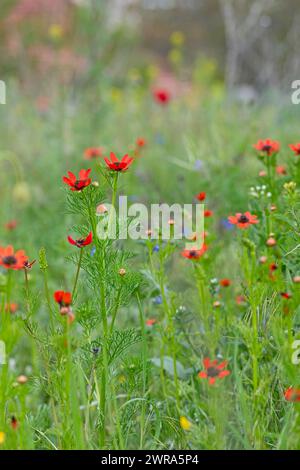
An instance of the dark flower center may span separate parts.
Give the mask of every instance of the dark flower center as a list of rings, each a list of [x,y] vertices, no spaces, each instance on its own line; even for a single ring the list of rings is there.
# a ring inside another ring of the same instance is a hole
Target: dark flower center
[[[11,255],[9,256],[7,256],[3,258],[3,263],[6,265],[11,266],[17,263],[17,258],[16,260],[15,256]]]
[[[264,145],[263,147],[263,151],[268,152],[272,149],[272,146],[270,145]]]
[[[220,371],[215,367],[208,367],[207,372],[207,376],[210,377],[216,377],[218,376]]]
[[[193,258],[197,256],[197,251],[193,250],[192,249],[189,253],[189,256]]]
[[[81,239],[77,239],[76,242],[76,244],[81,246],[81,244],[82,246],[85,240],[82,238]]]
[[[245,215],[241,215],[238,219],[238,223],[247,223],[249,222],[249,218]]]

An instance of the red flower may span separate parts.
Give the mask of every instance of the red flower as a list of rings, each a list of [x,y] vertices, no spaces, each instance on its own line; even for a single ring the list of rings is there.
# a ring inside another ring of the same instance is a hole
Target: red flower
[[[146,321],[146,325],[148,326],[152,326],[156,323],[156,319],[149,319],[147,320]]]
[[[295,143],[297,144],[290,144],[289,146],[291,149],[295,154],[296,155],[300,155],[300,143]]]
[[[212,361],[208,358],[203,359],[203,363],[205,370],[206,371],[202,371],[197,375],[201,378],[207,378],[208,380],[209,385],[213,385],[215,382],[217,378],[223,378],[229,375],[230,371],[225,369],[225,366],[226,368],[228,362],[224,361],[218,364],[217,360]]]
[[[0,265],[7,269],[19,270],[24,268],[24,266],[28,259],[26,255],[25,254],[24,250],[19,250],[15,252],[14,251],[13,246],[10,245],[5,248],[1,247],[0,248]]]
[[[36,260],[34,260],[30,262],[28,261],[24,262],[24,269],[27,270],[31,269],[32,267],[36,262]]]
[[[15,229],[17,225],[17,221],[16,220],[12,220],[8,222],[5,225],[5,229],[9,231],[11,231]]]
[[[15,416],[12,416],[11,419],[11,423],[10,421],[11,427],[14,431],[15,430],[19,427],[19,423],[17,419],[16,420]]]
[[[181,253],[182,256],[188,259],[195,260],[197,260],[207,251],[208,247],[207,245],[203,244],[202,248],[200,250],[198,249],[184,249]]]
[[[231,285],[231,283],[230,279],[224,278],[225,279],[221,279],[219,282],[220,286],[225,287],[227,287]]]
[[[300,389],[292,388],[294,387],[290,387],[285,391],[284,395],[286,400],[292,402],[300,402]]]
[[[195,196],[196,199],[200,201],[204,201],[206,198],[206,194],[205,192],[201,192]]]
[[[18,310],[18,304],[14,303],[9,303],[11,304],[6,304],[5,307],[5,312],[13,314]]]
[[[101,156],[102,156],[103,152],[103,148],[101,147],[88,147],[90,148],[86,148],[84,152],[84,158],[87,160],[92,160]]]
[[[71,190],[74,191],[80,191],[84,189],[86,187],[90,185],[92,180],[88,177],[91,171],[91,169],[87,170],[83,169],[79,171],[79,178],[77,179],[75,175],[72,172],[68,171],[68,177],[64,176],[63,178],[63,182],[69,185]]]
[[[253,147],[259,151],[261,153],[270,156],[273,154],[278,152],[280,148],[280,145],[278,141],[274,141],[270,139],[265,139],[267,140],[259,140]]]
[[[130,157],[127,154],[119,161],[115,154],[112,151],[110,154],[110,161],[109,159],[105,157],[104,159],[108,168],[113,171],[123,172],[127,170],[133,161],[134,159]]]
[[[249,225],[256,224],[259,222],[256,215],[251,215],[250,212],[245,212],[244,214],[240,213],[236,213],[235,216],[230,216],[228,217],[228,221],[232,224],[237,225],[238,228],[245,229],[249,227]]]
[[[284,166],[280,165],[279,165],[277,166],[276,167],[276,173],[279,175],[286,175],[287,173],[286,168]]]
[[[271,263],[269,267],[269,270],[272,272],[278,269],[278,265],[275,263]]]
[[[170,95],[169,91],[163,88],[158,88],[154,90],[153,94],[154,98],[158,103],[163,105],[168,104],[168,103],[170,100]]]
[[[72,301],[72,296],[70,292],[58,291],[57,290],[54,294],[54,300],[62,307],[68,307],[71,305]]]
[[[290,293],[286,292],[281,292],[280,294],[282,298],[287,299],[293,298],[292,297],[292,295]]]
[[[238,305],[242,305],[246,303],[246,299],[245,296],[241,295],[238,295],[236,298],[236,304]]]
[[[140,137],[138,138],[137,138],[136,142],[136,146],[142,148],[140,147],[144,147],[146,145],[146,141],[145,138],[141,137]]]
[[[204,210],[204,217],[211,217],[213,215],[213,211],[209,210]]]
[[[86,238],[82,238],[74,240],[71,236],[68,236],[67,238],[70,244],[77,246],[79,248],[81,248],[88,245],[92,243],[92,232],[90,232]]]

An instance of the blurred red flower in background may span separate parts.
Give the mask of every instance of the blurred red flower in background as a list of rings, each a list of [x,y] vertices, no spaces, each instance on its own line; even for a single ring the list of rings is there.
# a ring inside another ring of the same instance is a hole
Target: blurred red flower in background
[[[259,140],[253,147],[261,153],[271,156],[273,154],[278,152],[280,148],[280,144],[278,141],[274,141],[270,139],[265,139],[267,140]]]
[[[245,212],[244,214],[240,213],[236,213],[235,216],[229,216],[228,219],[229,222],[234,225],[237,225],[238,228],[245,229],[249,227],[249,226],[253,224],[257,224],[259,222],[256,215],[253,215],[249,212]]]
[[[163,88],[158,88],[153,91],[153,95],[156,102],[160,104],[165,105],[169,103],[171,97],[169,92],[167,89]]]
[[[195,260],[197,260],[207,251],[208,247],[207,245],[203,244],[202,248],[200,249],[184,249],[181,253],[182,256],[188,259]]]
[[[300,143],[295,143],[297,144],[290,144],[289,146],[291,149],[295,154],[296,155],[300,155]]]
[[[5,225],[6,226],[4,226],[6,230],[11,231],[15,229],[17,225],[17,221],[15,220],[10,220],[12,221],[8,221]]]
[[[294,387],[289,387],[285,392],[284,394],[285,398],[287,401],[296,402],[300,402],[300,389],[292,388]]]
[[[84,158],[87,160],[91,160],[102,156],[103,152],[103,148],[101,147],[89,147],[85,149],[84,154]]]
[[[216,360],[211,361],[208,357],[203,360],[203,364],[206,371],[202,371],[197,375],[201,378],[207,378],[208,380],[209,385],[213,385],[216,381],[217,378],[221,379],[229,375],[230,371],[224,368],[227,366],[228,362],[224,361],[218,364],[218,361]]]
[[[221,279],[219,282],[220,286],[225,287],[227,287],[231,285],[231,283],[230,279],[224,278],[225,279]]]
[[[202,201],[206,199],[206,194],[205,192],[202,192],[198,193],[195,197],[197,200]]]

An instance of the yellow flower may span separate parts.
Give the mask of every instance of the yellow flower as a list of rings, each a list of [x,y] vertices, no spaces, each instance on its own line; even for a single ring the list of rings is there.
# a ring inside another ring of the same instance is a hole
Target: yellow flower
[[[185,37],[183,33],[179,31],[175,31],[171,34],[170,39],[170,41],[173,46],[177,46],[178,47],[182,46],[185,40]]]
[[[0,445],[2,445],[5,441],[5,433],[4,432],[0,432]]]
[[[180,418],[180,424],[181,428],[185,431],[189,431],[192,425],[192,424],[186,417],[182,416]]]
[[[62,38],[63,36],[63,29],[61,25],[57,24],[52,24],[49,29],[48,32],[50,37],[54,40],[58,40]]]
[[[111,97],[113,102],[115,103],[119,103],[122,99],[123,95],[122,90],[116,87],[112,87],[111,90]]]
[[[172,49],[169,53],[168,57],[169,57],[170,62],[174,64],[175,65],[179,65],[182,60],[182,54],[180,50],[176,49]]]

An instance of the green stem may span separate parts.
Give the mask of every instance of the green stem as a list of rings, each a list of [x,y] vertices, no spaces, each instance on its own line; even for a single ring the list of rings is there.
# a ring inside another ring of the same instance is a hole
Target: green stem
[[[143,381],[143,390],[142,394],[143,396],[141,416],[140,423],[140,449],[144,448],[145,423],[145,398],[147,387],[147,343],[146,339],[145,320],[144,314],[139,294],[137,291],[136,295],[139,312],[142,340],[142,365],[143,369],[142,373]]]
[[[118,291],[117,297],[116,299],[115,308],[112,316],[112,320],[110,326],[110,332],[109,330],[110,336],[113,332],[115,322],[119,307],[120,301],[120,299],[122,288],[121,286]]]
[[[82,261],[83,253],[83,248],[80,248],[80,252],[78,264],[75,278],[74,285],[72,292],[72,298],[73,298],[75,294],[78,281],[79,277],[80,270]]]

